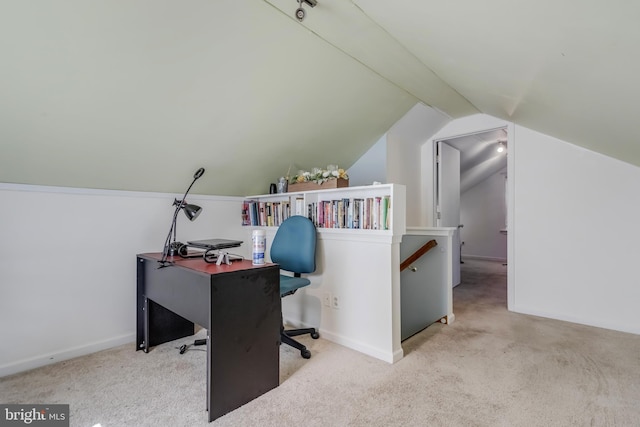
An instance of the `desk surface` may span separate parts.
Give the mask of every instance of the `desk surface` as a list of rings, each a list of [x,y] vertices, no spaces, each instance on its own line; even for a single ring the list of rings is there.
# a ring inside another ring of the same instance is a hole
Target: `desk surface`
[[[181,267],[207,274],[218,274],[234,272],[238,271],[262,268],[268,266],[277,265],[272,263],[267,263],[260,265],[253,265],[251,260],[236,260],[232,261],[231,265],[224,264],[218,265],[215,263],[209,263],[204,261],[201,257],[193,258],[183,258],[179,256],[169,256],[166,261],[170,263],[175,267]],[[138,257],[153,260],[160,261],[162,258],[162,253],[145,253],[137,255]]]

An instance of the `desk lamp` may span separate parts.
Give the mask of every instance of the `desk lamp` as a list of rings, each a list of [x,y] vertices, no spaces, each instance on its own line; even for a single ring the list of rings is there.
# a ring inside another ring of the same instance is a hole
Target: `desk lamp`
[[[176,206],[169,232],[165,240],[163,251],[163,255],[160,263],[162,268],[167,265],[167,257],[177,255],[179,248],[184,245],[176,240],[176,224],[178,215],[181,210],[184,210],[185,214],[190,221],[194,221],[198,217],[202,210],[200,206],[186,203],[186,197],[189,191],[197,179],[199,179],[204,174],[205,168],[200,168],[194,173],[194,178],[181,200],[175,199],[174,200],[173,206]]]

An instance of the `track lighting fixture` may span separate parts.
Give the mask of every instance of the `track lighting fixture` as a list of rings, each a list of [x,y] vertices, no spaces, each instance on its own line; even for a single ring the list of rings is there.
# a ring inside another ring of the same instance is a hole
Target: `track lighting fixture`
[[[317,5],[317,0],[297,0],[299,7],[296,9],[295,14],[296,19],[300,22],[301,22],[305,19],[306,13],[302,6],[303,4],[304,3],[308,5],[313,8]]]

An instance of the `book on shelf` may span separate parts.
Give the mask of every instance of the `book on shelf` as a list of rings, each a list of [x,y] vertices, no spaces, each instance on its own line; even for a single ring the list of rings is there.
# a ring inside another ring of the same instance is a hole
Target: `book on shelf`
[[[271,201],[257,200],[244,200],[242,204],[242,225],[255,226],[277,227],[285,220],[293,215],[300,215],[307,216],[319,228],[359,229],[372,230],[389,230],[391,226],[391,195],[353,198],[345,198],[315,201],[305,204],[304,198],[298,197],[294,200]]]
[[[244,200],[242,206],[242,225],[249,226],[279,226],[286,219],[292,216],[291,202],[287,201],[271,201],[249,200]]]
[[[373,199],[372,214],[371,212],[372,218],[372,226],[371,228],[375,230],[379,229],[380,206],[380,202],[381,198],[379,197],[374,197]]]
[[[251,221],[249,207],[249,202],[245,200],[242,205],[242,212],[241,217],[243,226],[251,225]]]
[[[391,221],[391,197],[388,195],[384,196],[379,196],[363,198],[347,198],[312,202],[308,204],[308,216],[318,228],[370,229],[371,230],[386,230],[390,229]]]
[[[303,215],[305,214],[304,207],[304,198],[300,197],[297,197],[295,201],[295,215]]]

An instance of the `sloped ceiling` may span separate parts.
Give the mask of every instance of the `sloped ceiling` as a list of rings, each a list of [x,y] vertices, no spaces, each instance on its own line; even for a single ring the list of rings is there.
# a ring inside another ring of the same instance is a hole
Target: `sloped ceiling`
[[[611,2],[572,0],[559,1],[497,0],[476,1],[354,0],[355,4],[371,19],[377,23],[438,76],[481,111],[588,148],[636,165],[640,165],[640,146],[636,122],[639,115],[640,84],[636,81],[640,71],[640,56],[636,53],[640,44],[640,2],[617,0]]]
[[[462,136],[442,141],[460,151],[460,192],[463,193],[501,170],[506,170],[507,164],[508,143],[507,133],[505,129],[499,129],[475,134]],[[502,151],[498,151],[498,146],[501,146]]]
[[[319,0],[302,24],[292,16],[298,5],[295,0],[226,0],[183,2],[170,0],[104,1],[62,0],[4,1],[0,25],[0,182],[171,192],[182,192],[199,166],[208,170],[192,191],[203,194],[238,195],[262,193],[286,170],[333,164],[349,167],[416,103],[421,102],[456,118],[482,111],[635,164],[640,164],[640,152],[635,125],[640,87],[635,81],[640,65],[635,51],[640,40],[635,24],[639,10],[635,2],[466,1],[446,2],[393,0]]]
[[[171,192],[183,192],[198,166],[207,169],[192,191],[200,194],[239,195],[267,193],[269,184],[292,169],[335,164],[347,166],[354,162],[418,101],[414,96],[341,52],[268,3],[254,0],[227,0],[180,2],[169,0],[87,2],[82,0],[34,1],[4,1],[0,21],[0,141],[0,182]]]

